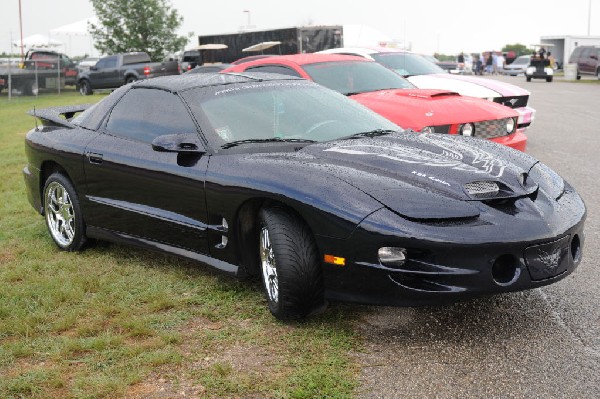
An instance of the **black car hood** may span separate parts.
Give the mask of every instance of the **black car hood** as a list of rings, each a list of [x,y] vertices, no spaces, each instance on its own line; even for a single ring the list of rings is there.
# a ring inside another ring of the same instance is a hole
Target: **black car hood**
[[[526,154],[484,140],[435,134],[395,133],[390,135],[373,138],[347,139],[306,146],[295,154],[305,163],[310,159],[314,162],[323,164],[331,174],[367,194],[402,216],[415,219],[438,219],[475,217],[479,215],[478,201],[512,198],[529,195],[537,190],[537,183],[527,177],[528,172],[538,161]]]

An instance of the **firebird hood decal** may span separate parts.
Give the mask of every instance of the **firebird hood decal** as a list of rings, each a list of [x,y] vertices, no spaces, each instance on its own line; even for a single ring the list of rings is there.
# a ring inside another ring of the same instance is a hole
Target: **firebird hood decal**
[[[399,162],[410,164],[444,168],[448,168],[456,170],[467,171],[478,174],[486,174],[491,177],[498,178],[502,176],[507,164],[498,159],[494,159],[490,154],[483,151],[472,151],[473,160],[469,163],[465,163],[463,154],[456,152],[451,149],[443,149],[443,154],[439,155],[428,151],[416,152],[412,148],[402,146],[390,147],[386,147],[371,145],[349,145],[347,146],[340,146],[324,150],[352,155],[368,155],[390,159]]]
[[[530,194],[533,188],[520,185],[520,178],[537,162],[532,158],[501,146],[475,139],[467,139],[431,134],[398,133],[387,136],[352,140],[342,140],[308,146],[292,157],[301,157],[303,162],[307,161],[306,155],[313,155],[312,162],[327,165],[327,170],[338,178],[369,195],[395,211],[406,216],[421,219],[449,217],[474,217],[479,213],[475,206],[469,202],[475,200],[465,190],[465,185],[479,181],[492,181],[506,189],[509,194],[504,197],[516,197]],[[442,213],[431,211],[436,208],[447,211]]]

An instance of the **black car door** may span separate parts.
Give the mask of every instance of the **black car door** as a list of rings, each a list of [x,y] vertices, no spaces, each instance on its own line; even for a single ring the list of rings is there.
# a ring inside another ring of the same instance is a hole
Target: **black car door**
[[[111,56],[100,59],[95,67],[95,69],[90,72],[90,77],[93,88],[109,88],[118,86],[117,82],[119,75],[117,66],[118,56]]]
[[[197,128],[182,100],[176,95],[163,90],[146,88],[132,88],[120,99],[103,125],[101,134],[88,145],[84,161],[87,186],[87,199],[86,223],[91,226],[202,253],[207,253],[206,209],[204,181],[209,157],[205,154],[180,154],[173,152],[160,152],[153,149],[151,143],[153,139],[161,135],[190,133],[198,135]]]

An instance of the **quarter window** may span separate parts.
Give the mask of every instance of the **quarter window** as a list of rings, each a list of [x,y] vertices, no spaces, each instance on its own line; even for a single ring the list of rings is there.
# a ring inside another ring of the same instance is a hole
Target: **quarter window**
[[[158,136],[168,134],[197,133],[196,127],[188,111],[179,97],[167,91],[152,89],[137,88],[129,91],[117,104],[111,113],[106,128],[107,132],[113,135],[143,142],[149,143]]]

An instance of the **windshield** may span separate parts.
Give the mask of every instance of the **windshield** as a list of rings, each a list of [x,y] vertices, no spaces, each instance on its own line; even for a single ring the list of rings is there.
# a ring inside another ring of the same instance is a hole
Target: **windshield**
[[[298,80],[286,81],[280,80],[191,89],[182,93],[192,112],[201,125],[203,132],[213,148],[228,148],[235,142],[244,145],[262,141],[264,146],[284,141],[303,142],[319,142],[337,139],[377,129],[401,131],[398,126],[350,99],[310,82]]]
[[[303,67],[306,72],[315,82],[346,95],[390,89],[397,89],[412,88],[416,87],[409,82],[386,68],[374,62],[364,61],[343,61],[341,62],[327,62],[305,65]]]
[[[530,61],[530,56],[520,56],[513,61],[512,65],[525,65],[529,63]]]
[[[393,53],[381,53],[371,54],[374,60],[391,69],[403,76],[410,76],[419,75],[447,73],[446,71],[419,55],[408,53]]]

